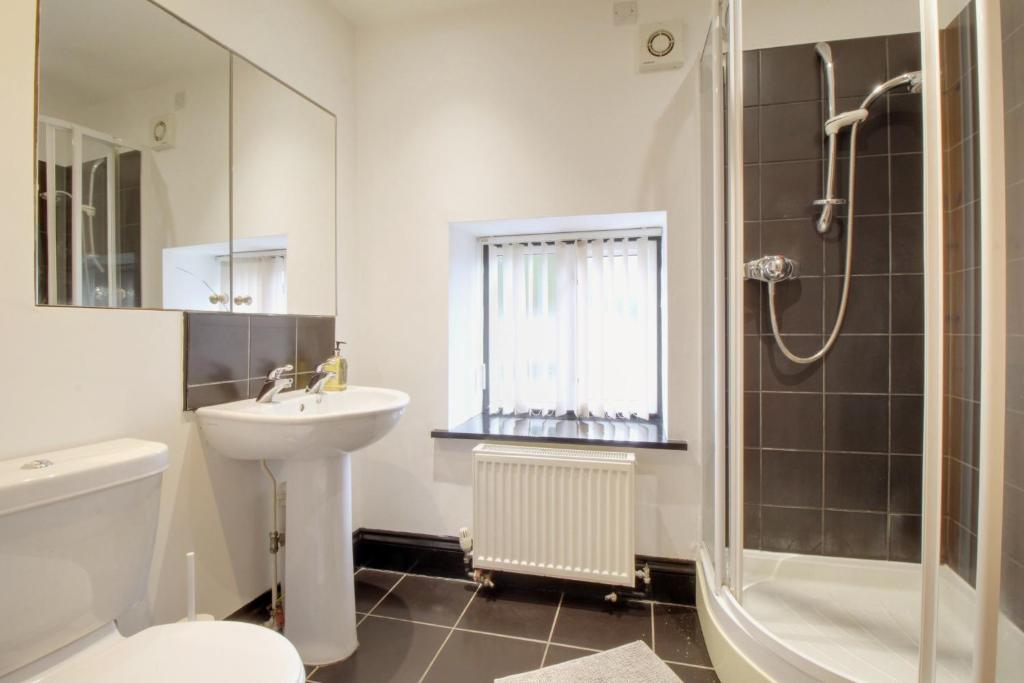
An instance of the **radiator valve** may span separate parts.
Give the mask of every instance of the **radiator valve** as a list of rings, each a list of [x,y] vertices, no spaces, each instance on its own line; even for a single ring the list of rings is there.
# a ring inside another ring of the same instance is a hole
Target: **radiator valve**
[[[473,573],[473,580],[481,585],[482,587],[490,589],[496,587],[489,572],[486,572],[480,569],[476,569]]]
[[[651,582],[651,572],[649,564],[645,563],[642,568],[636,571],[636,577],[642,580],[645,588],[650,586]]]
[[[613,604],[618,602],[619,597],[617,592],[613,591],[604,596],[604,600]]]

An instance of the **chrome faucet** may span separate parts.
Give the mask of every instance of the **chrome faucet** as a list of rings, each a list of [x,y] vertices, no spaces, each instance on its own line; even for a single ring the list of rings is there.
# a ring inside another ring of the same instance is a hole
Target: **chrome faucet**
[[[315,372],[311,376],[306,388],[306,392],[319,395],[322,394],[323,388],[326,382],[335,377],[337,373],[325,369],[327,361],[318,365]]]
[[[291,378],[283,378],[284,373],[289,372],[293,370],[293,366],[289,364],[282,367],[276,368],[269,373],[265,382],[260,391],[255,399],[257,403],[271,403],[280,392],[293,386],[294,380]]]

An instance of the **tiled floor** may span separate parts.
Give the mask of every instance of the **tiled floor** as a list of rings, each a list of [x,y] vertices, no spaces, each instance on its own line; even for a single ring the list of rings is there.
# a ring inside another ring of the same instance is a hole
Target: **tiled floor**
[[[718,681],[705,648],[695,608],[651,602],[627,602],[613,605],[556,592],[482,589],[472,582],[364,568],[356,573],[356,595],[359,648],[349,660],[310,669],[308,680],[320,683],[457,682],[492,682],[495,678],[555,664],[637,640],[644,640],[687,683],[709,683]]]

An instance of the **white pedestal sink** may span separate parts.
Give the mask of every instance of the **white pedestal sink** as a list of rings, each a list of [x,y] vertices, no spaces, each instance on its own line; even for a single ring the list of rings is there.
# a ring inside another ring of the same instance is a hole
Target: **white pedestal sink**
[[[274,403],[260,404],[251,399],[197,409],[198,420],[208,445],[226,457],[248,460],[284,460],[288,492],[286,539],[286,600],[285,633],[307,664],[323,664],[346,658],[357,648],[355,617],[351,515],[351,453],[367,446],[384,436],[398,421],[409,401],[408,395],[396,390],[351,386],[345,392],[325,392],[319,396],[296,391],[279,394]]]

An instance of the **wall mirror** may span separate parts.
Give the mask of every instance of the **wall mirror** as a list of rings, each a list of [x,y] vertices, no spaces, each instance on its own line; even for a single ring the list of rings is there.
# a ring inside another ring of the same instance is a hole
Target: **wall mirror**
[[[148,0],[39,0],[39,20],[35,291],[37,305],[225,311],[273,314],[335,315],[335,116],[328,111]]]

